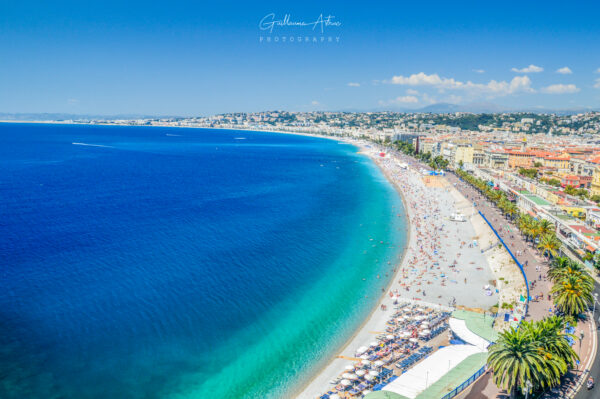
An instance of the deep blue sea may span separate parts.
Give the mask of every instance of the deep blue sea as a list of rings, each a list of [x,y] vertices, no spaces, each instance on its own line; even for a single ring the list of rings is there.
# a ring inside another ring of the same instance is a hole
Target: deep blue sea
[[[288,398],[330,359],[375,306],[395,261],[402,254],[405,238],[404,210],[397,194],[372,163],[353,146],[326,139],[270,133],[202,129],[24,124],[0,124],[0,398],[88,399],[151,398]]]

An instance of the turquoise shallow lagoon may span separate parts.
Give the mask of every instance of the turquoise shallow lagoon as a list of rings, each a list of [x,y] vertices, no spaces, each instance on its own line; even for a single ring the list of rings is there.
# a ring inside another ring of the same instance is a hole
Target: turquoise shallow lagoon
[[[370,313],[389,280],[393,263],[401,256],[406,237],[404,211],[398,195],[373,164],[354,147],[331,140],[290,135],[222,130],[25,124],[0,124],[0,362],[0,398],[287,398],[327,362]]]

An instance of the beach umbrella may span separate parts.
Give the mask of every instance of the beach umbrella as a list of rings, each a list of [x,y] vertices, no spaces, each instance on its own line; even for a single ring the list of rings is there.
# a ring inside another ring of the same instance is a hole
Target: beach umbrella
[[[374,365],[378,367],[380,367],[384,365],[384,362],[380,360],[378,360],[374,362]]]
[[[341,384],[345,386],[349,386],[353,384],[352,383],[351,381],[347,379],[343,379],[341,382]]]
[[[366,371],[364,370],[357,370],[356,373],[356,375],[360,376],[364,376],[366,373]]]
[[[351,379],[351,375],[353,374],[348,373],[344,373],[342,376],[343,379]]]
[[[369,374],[364,377],[366,379],[364,380],[370,381],[374,380],[376,377],[373,376]]]
[[[368,395],[367,394],[371,393],[371,390],[365,390],[361,393],[364,395]],[[330,398],[331,399],[331,395]]]
[[[389,340],[390,340],[394,339],[394,335],[389,334],[385,337]]]
[[[368,360],[364,359],[360,362],[364,365],[369,365],[372,363]]]
[[[431,331],[428,329],[426,329],[422,331],[422,335],[423,334],[427,335],[430,334]]]
[[[373,371],[369,371],[369,375],[374,376],[372,377],[376,377],[379,376],[379,372],[372,370]]]
[[[341,399],[339,395],[337,394],[333,394],[328,397],[331,399]]]
[[[358,354],[362,354],[368,350],[368,348],[364,346],[362,346],[360,347],[356,350],[357,355]]]
[[[379,343],[374,341],[370,343],[370,347],[375,347],[379,345]]]
[[[416,338],[410,338],[409,341],[414,343],[418,342],[418,339]]]
[[[349,371],[353,371],[354,370],[354,366],[352,365],[347,365],[346,367],[345,365],[345,370]]]
[[[358,376],[356,374],[352,373],[351,373],[348,379],[353,380],[359,379],[358,378]]]
[[[403,333],[404,338],[405,337],[408,337],[412,334],[410,332],[406,331]]]
[[[365,362],[363,361],[368,361],[369,356],[367,355],[363,355],[359,357],[362,359],[363,363]]]

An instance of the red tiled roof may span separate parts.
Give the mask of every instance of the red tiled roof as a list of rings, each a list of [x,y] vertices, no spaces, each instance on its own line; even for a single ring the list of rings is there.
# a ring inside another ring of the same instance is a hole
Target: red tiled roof
[[[583,234],[588,233],[595,233],[595,231],[584,226],[578,225],[571,225],[569,226],[578,232]]]

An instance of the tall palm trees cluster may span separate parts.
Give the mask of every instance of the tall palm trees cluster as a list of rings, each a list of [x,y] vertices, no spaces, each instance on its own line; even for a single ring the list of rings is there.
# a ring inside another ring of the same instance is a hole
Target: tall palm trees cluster
[[[594,281],[583,265],[564,257],[553,258],[547,277],[553,282],[553,286],[550,292],[552,294],[555,306],[561,312],[570,317],[577,318],[588,309],[593,300]]]
[[[446,159],[441,156],[435,156],[434,158],[430,152],[424,152],[416,153],[414,146],[410,143],[400,141],[396,142],[397,149],[407,155],[412,156],[429,165],[433,169],[438,170],[442,170],[447,168],[449,163]]]
[[[565,332],[566,327],[564,318],[553,316],[538,321],[522,322],[518,329],[512,328],[501,333],[496,344],[490,347],[488,359],[488,365],[493,372],[496,385],[510,392],[512,398],[516,397],[519,392],[523,393],[528,390],[537,391],[559,385],[562,377],[574,364],[578,357],[576,353],[570,345],[569,338],[574,339],[572,335]]]

